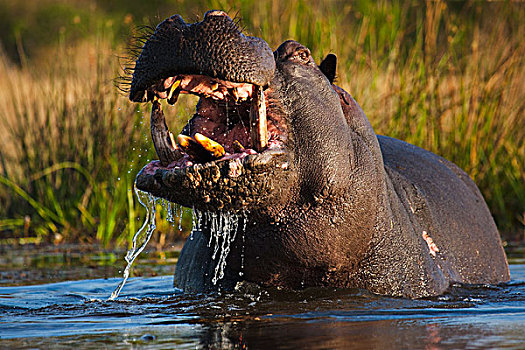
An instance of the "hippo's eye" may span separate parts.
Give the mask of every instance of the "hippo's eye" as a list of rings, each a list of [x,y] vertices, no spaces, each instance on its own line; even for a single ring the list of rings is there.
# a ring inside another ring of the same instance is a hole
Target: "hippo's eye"
[[[310,53],[308,49],[301,49],[303,50],[299,50],[296,54],[301,60],[306,62],[309,61],[310,55]]]
[[[304,63],[309,63],[310,61],[310,53],[309,49],[305,48],[301,48],[301,49],[296,50],[291,56],[290,58],[295,61],[298,61]]]

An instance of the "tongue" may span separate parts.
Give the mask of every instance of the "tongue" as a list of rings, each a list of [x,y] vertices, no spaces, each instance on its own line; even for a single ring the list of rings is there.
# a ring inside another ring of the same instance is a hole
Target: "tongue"
[[[268,141],[267,129],[266,106],[265,102],[264,93],[262,87],[255,85],[253,95],[250,111],[250,125],[251,147],[258,152],[262,151],[266,148]]]
[[[172,135],[171,135],[166,124],[164,115],[159,102],[157,101],[153,101],[151,116],[151,132],[153,143],[162,166],[167,166],[171,163],[181,158],[182,156],[181,152],[178,150]]]

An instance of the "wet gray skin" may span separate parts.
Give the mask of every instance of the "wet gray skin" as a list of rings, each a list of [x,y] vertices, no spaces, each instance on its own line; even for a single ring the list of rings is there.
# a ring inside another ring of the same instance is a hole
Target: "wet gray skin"
[[[177,16],[163,22],[145,45],[134,75],[130,98],[146,96],[154,100],[152,111],[152,133],[159,160],[149,164],[137,175],[137,188],[203,212],[238,213],[241,222],[226,260],[225,276],[216,283],[211,282],[217,263],[209,246],[210,236],[217,236],[210,225],[202,224],[186,242],[176,269],[176,285],[188,292],[202,292],[234,288],[238,282],[246,281],[264,286],[296,289],[313,286],[366,288],[374,293],[415,298],[441,294],[453,283],[497,283],[509,280],[508,265],[494,221],[477,187],[465,173],[454,164],[430,152],[395,139],[376,135],[361,108],[347,92],[333,84],[337,58],[330,54],[318,67],[307,48],[294,41],[286,41],[276,50],[268,63],[268,46],[263,40],[243,36],[226,13],[215,11],[207,14],[202,22],[187,25]],[[167,98],[171,104],[179,93],[195,93],[201,97],[194,116],[182,131],[187,137],[177,138],[179,145],[175,146],[156,98]],[[214,154],[214,148],[198,141],[198,132],[224,146],[226,155]],[[150,58],[165,56],[164,46],[173,55],[193,57],[191,61]],[[267,117],[267,142],[254,138],[254,130],[263,130],[265,112]],[[226,40],[221,28],[227,28],[233,37]]]

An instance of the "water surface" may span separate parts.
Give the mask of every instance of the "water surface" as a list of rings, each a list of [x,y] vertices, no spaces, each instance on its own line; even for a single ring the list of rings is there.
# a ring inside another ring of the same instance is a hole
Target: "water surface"
[[[4,270],[0,286],[0,348],[68,348],[74,346],[85,348],[211,348],[288,349],[309,348],[316,349],[339,348],[415,348],[500,348],[525,349],[525,265],[520,258],[511,267],[512,282],[497,286],[453,286],[447,294],[436,298],[413,300],[377,296],[361,290],[308,289],[298,292],[286,292],[274,290],[261,290],[254,286],[243,286],[237,293],[218,295],[184,295],[173,287],[171,258],[157,256],[158,263],[152,263],[152,256],[147,255],[142,262],[139,257],[136,275],[144,275],[129,280],[118,299],[113,301],[106,301],[119,282],[120,277],[94,278],[99,268],[90,267],[92,274],[81,280],[34,284],[27,280],[21,285],[9,283]],[[106,274],[118,276],[123,263],[101,258],[100,270]],[[149,277],[158,265],[158,277]]]

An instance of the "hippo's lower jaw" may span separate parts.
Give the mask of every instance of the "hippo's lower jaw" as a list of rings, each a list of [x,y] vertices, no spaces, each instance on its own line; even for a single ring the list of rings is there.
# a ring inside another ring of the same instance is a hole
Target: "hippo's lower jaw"
[[[189,161],[184,166],[178,166],[176,161],[166,167],[162,167],[159,161],[154,161],[145,166],[137,176],[136,181],[137,188],[175,203],[203,211],[226,211],[235,212],[241,210],[249,210],[271,202],[277,189],[282,193],[281,182],[286,181],[292,175],[288,168],[288,161],[287,154],[281,149],[268,149],[260,154],[239,153],[225,156],[220,159],[202,164]]]
[[[270,112],[267,120],[265,97],[262,87],[247,83],[235,83],[200,75],[179,75],[162,79],[148,89],[146,93],[147,99],[153,101],[151,116],[151,128],[152,138],[159,160],[146,165],[139,174],[136,181],[137,188],[182,205],[205,211],[227,210],[236,211],[259,207],[271,199],[275,188],[288,180],[288,160],[283,141],[286,141],[286,126]],[[177,138],[177,143],[167,127],[162,109],[158,99],[166,99],[171,105],[175,104],[180,93],[187,93],[201,96],[195,114]]]

